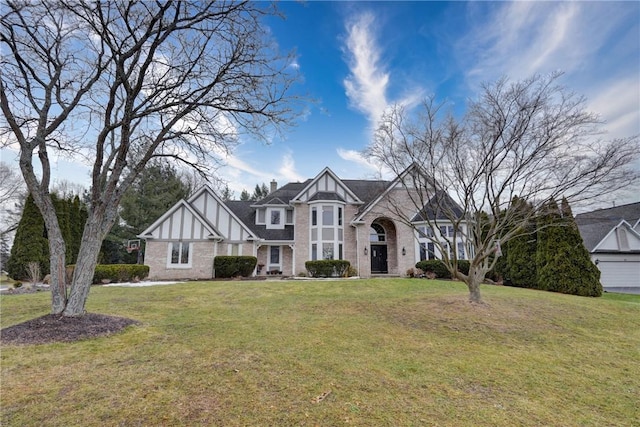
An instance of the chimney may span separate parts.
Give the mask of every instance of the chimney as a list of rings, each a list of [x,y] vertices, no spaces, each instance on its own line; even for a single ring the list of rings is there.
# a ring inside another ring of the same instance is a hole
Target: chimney
[[[276,191],[277,189],[277,182],[273,179],[270,184],[270,194]]]

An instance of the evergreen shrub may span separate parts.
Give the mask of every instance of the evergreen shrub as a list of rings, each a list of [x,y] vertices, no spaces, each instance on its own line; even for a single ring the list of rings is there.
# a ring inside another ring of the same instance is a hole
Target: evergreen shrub
[[[314,261],[306,261],[305,265],[310,277],[342,277],[346,276],[350,268],[350,262],[345,260],[316,260]]]
[[[251,276],[257,263],[257,258],[253,256],[216,256],[214,260],[215,278],[230,278],[239,276],[246,277]]]
[[[451,279],[452,275],[445,265],[441,260],[436,259],[434,260],[428,260],[420,261],[416,263],[415,267],[427,273],[431,273],[435,274],[436,278],[443,279]],[[458,271],[466,275],[469,271],[470,266],[470,262],[466,260],[458,260]]]
[[[92,281],[93,284],[101,284],[105,281],[116,283],[121,282],[127,282],[132,281],[136,278],[141,279],[148,277],[150,267],[146,265],[134,264],[97,264]],[[66,269],[67,278],[70,279],[73,275],[73,271],[76,265],[68,265]]]

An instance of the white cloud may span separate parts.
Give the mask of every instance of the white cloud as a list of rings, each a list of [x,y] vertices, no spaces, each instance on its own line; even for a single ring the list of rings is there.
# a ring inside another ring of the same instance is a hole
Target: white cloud
[[[347,23],[347,31],[346,48],[347,60],[350,70],[350,74],[343,82],[349,99],[353,107],[367,115],[369,122],[376,123],[387,107],[386,91],[389,81],[389,75],[384,69],[380,62],[380,50],[376,42],[373,31],[375,20],[373,13],[363,13]]]
[[[370,171],[379,171],[379,166],[368,161],[366,157],[364,157],[360,151],[343,149],[344,148],[337,148],[337,155],[344,160],[356,163],[359,166]]]
[[[282,159],[282,163],[278,171],[281,177],[285,179],[288,182],[301,182],[306,179],[303,177],[296,171],[295,164],[293,157],[291,153],[286,153]]]
[[[350,72],[343,82],[351,106],[366,115],[373,130],[382,116],[392,105],[397,104],[411,108],[415,107],[424,98],[425,90],[419,86],[406,87],[406,81],[403,87],[404,91],[397,99],[389,99],[388,91],[391,81],[391,75],[382,59],[383,49],[378,45],[376,36],[379,29],[379,24],[374,14],[370,12],[365,12],[351,18],[346,24],[347,35],[344,49]]]
[[[607,131],[609,137],[625,137],[635,135],[640,133],[640,81],[637,75],[631,75],[626,78],[610,81],[608,80],[598,88],[599,90],[590,97],[588,104],[590,110],[600,114],[605,123],[604,127]]]

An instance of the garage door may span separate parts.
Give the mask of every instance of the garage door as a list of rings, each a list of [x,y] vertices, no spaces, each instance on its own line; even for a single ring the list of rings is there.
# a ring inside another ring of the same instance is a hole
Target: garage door
[[[599,261],[598,266],[601,272],[601,282],[604,288],[613,287],[619,288],[634,287],[640,288],[640,262],[630,261],[625,262],[617,261]]]

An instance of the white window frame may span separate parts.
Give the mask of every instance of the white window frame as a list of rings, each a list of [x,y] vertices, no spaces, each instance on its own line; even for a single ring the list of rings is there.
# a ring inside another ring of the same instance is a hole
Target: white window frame
[[[256,214],[256,224],[259,225],[264,225],[266,222],[266,209],[262,208],[258,208]]]
[[[344,224],[345,206],[341,203],[319,202],[312,205],[309,211],[309,260],[327,259],[324,254],[331,253],[332,259],[344,259],[346,247],[344,237]],[[333,230],[333,238],[328,240],[323,239],[323,229],[329,229]],[[325,208],[331,208],[332,215],[329,221],[331,224],[325,224],[325,213],[330,210]],[[331,251],[325,251],[326,245],[332,245]],[[316,219],[316,225],[313,224],[313,217],[315,211]],[[316,245],[316,252],[314,255],[313,245]],[[316,239],[313,238],[315,229]]]
[[[230,256],[240,256],[242,252],[241,245],[240,243],[228,243],[227,246],[227,255]],[[234,255],[234,248],[236,253]]]
[[[267,271],[275,270],[282,271],[283,249],[282,245],[269,245],[268,248],[267,259],[268,257]],[[272,260],[272,248],[278,248],[278,262],[273,264]]]
[[[173,241],[168,243],[167,248],[167,265],[166,265],[168,269],[185,269],[192,268],[193,252],[193,242],[177,242]],[[178,244],[178,250],[181,255],[184,245],[188,245],[188,259],[187,263],[182,263],[180,262],[176,263],[172,263],[172,258],[173,248],[174,244]]]
[[[278,207],[269,207],[266,211],[265,222],[266,220],[266,229],[285,229],[286,216],[285,209]],[[278,212],[279,216],[279,224],[272,224],[272,216],[274,212]]]

